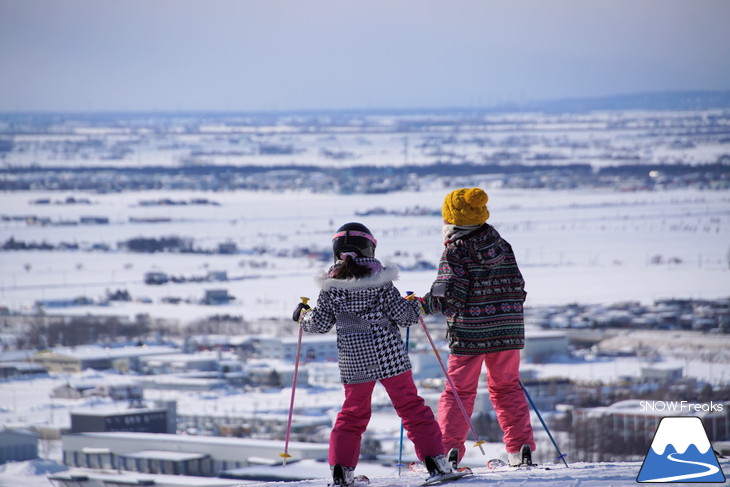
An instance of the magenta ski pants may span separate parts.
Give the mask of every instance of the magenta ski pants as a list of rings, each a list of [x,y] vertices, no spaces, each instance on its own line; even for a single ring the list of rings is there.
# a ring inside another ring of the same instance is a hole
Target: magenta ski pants
[[[440,428],[434,417],[432,410],[427,406],[419,395],[410,370],[396,376],[380,380],[387,392],[409,438],[414,444],[416,454],[421,461],[426,456],[440,455],[444,453]],[[338,464],[353,468],[357,465],[360,453],[361,438],[367,427],[371,416],[371,396],[375,385],[375,381],[357,384],[344,384],[345,399],[341,410],[338,414],[330,437],[329,458],[329,465]]]
[[[518,452],[523,444],[528,444],[534,452],[535,446],[526,396],[519,383],[519,374],[520,354],[519,350],[508,350],[487,354],[470,356],[450,354],[448,362],[448,372],[467,413],[470,418],[473,412],[482,365],[486,364],[488,392],[500,426],[504,433],[503,440],[508,453]],[[445,451],[458,448],[460,460],[466,451],[465,443],[469,432],[469,426],[456,400],[449,383],[440,397],[438,412],[438,421],[441,428]]]

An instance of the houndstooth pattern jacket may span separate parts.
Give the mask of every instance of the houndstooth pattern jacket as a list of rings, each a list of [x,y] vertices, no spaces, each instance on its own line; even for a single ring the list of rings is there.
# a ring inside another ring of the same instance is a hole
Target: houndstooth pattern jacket
[[[340,373],[342,384],[353,384],[374,381],[395,376],[411,369],[411,364],[404,346],[399,327],[407,327],[417,322],[419,315],[418,303],[403,298],[393,284],[398,277],[398,267],[383,267],[375,258],[358,258],[357,263],[383,269],[372,275],[357,279],[332,279],[325,273],[317,278],[321,289],[315,307],[300,316],[300,324],[304,331],[312,333],[326,333],[336,326]]]

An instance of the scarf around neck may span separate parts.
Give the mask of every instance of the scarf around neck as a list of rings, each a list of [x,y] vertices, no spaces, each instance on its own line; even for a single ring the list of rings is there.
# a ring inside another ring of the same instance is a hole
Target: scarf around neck
[[[461,225],[445,224],[442,229],[442,234],[445,244],[452,242],[465,237],[480,228],[483,224],[471,225]]]

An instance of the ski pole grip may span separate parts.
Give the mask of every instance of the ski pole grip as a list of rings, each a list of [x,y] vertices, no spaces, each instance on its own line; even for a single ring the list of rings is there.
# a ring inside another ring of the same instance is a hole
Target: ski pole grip
[[[307,304],[310,299],[311,298],[305,297],[300,297],[301,302],[305,305],[307,305]]]

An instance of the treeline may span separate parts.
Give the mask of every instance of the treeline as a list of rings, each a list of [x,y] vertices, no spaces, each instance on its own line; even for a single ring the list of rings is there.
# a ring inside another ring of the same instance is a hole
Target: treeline
[[[170,252],[179,253],[195,253],[193,246],[193,240],[189,238],[185,238],[173,236],[154,238],[148,237],[138,237],[129,239],[120,243],[120,248],[125,248],[132,252],[145,253]]]
[[[125,249],[131,252],[144,253],[170,252],[179,253],[213,253],[213,251],[205,250],[196,250],[193,245],[193,239],[174,236],[156,238],[138,237],[119,242],[118,249]],[[75,242],[61,242],[54,244],[44,241],[40,242],[17,240],[12,235],[0,246],[0,250],[7,251],[36,250],[52,251],[55,250],[80,250],[79,244]],[[98,243],[93,245],[87,250],[110,251],[113,249],[107,244]]]
[[[27,167],[0,168],[0,190],[84,190],[105,193],[132,190],[177,189],[191,189],[216,191],[297,188],[308,188],[314,191],[360,193],[398,191],[417,183],[420,177],[460,177],[492,175],[508,178],[515,176],[553,178],[557,180],[574,181],[576,185],[609,186],[615,183],[616,178],[629,178],[645,180],[648,184],[661,182],[657,176],[674,178],[673,184],[695,184],[699,181],[716,186],[718,182],[730,185],[730,155],[722,155],[716,162],[704,164],[647,164],[633,163],[594,168],[589,163],[557,164],[523,164],[515,161],[501,162],[485,162],[461,161],[457,163],[441,162],[425,165],[410,164],[393,166],[362,165],[343,168],[324,167],[309,165],[282,165],[273,169],[269,166],[247,165],[242,166],[203,164],[173,167],[152,166],[138,167],[85,167],[81,168]]]
[[[144,253],[170,252],[175,253],[216,253],[218,250],[203,250],[194,248],[194,239],[175,236],[157,238],[143,237],[136,237],[118,243],[118,249],[125,249],[131,252]],[[0,247],[2,251],[39,250],[51,251],[58,250],[80,250],[80,245],[75,242],[61,242],[54,244],[44,241],[40,242],[17,240],[11,235]],[[109,251],[113,250],[108,244],[98,243],[85,250]]]
[[[75,346],[100,343],[119,343],[120,341],[133,342],[150,335],[152,331],[152,324],[148,317],[141,315],[130,321],[116,317],[94,316],[58,317],[35,316],[26,318],[25,333],[19,339],[18,349],[40,349],[53,346]]]

